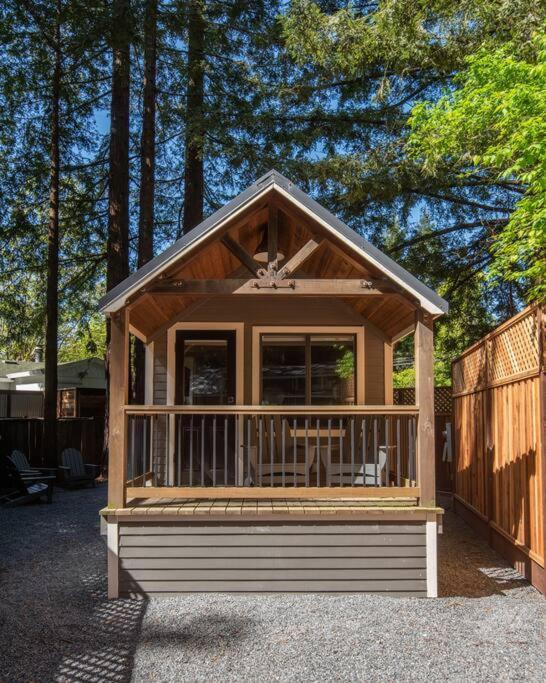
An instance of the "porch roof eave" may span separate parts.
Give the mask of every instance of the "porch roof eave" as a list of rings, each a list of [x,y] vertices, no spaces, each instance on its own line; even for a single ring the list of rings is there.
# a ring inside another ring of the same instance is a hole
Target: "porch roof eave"
[[[448,311],[448,303],[435,292],[418,280],[401,266],[362,237],[276,171],[270,171],[248,188],[181,238],[165,251],[115,287],[100,300],[99,307],[102,313],[111,314],[123,308],[128,298],[152,281],[177,260],[195,250],[205,240],[221,230],[227,223],[259,200],[273,188],[307,214],[349,248],[376,268],[409,294],[417,299],[425,311],[435,317],[439,317]]]

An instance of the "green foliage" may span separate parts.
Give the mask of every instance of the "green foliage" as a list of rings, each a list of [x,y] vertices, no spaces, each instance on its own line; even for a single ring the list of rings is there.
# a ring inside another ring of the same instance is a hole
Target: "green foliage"
[[[546,17],[546,5],[536,0],[447,0],[423,1],[382,0],[372,3],[329,2],[292,0],[288,14],[282,19],[283,33],[290,54],[303,72],[299,100],[313,112],[316,124],[307,137],[323,152],[307,163],[306,172],[322,201],[449,301],[451,312],[436,324],[437,382],[448,382],[452,358],[501,320],[517,312],[527,293],[527,282],[510,278],[496,269],[504,237],[499,237],[496,263],[492,265],[491,245],[516,205],[521,208],[522,186],[489,165],[464,174],[454,159],[440,155],[432,173],[423,173],[421,160],[409,152],[406,142],[411,130],[407,122],[413,107],[424,99],[433,103],[458,86],[453,77],[466,68],[468,59],[480,52],[489,53],[528,41],[528,36],[541,27]],[[524,243],[504,231],[508,252],[526,248]],[[455,139],[465,139],[464,127],[452,128]],[[529,258],[525,268],[541,267]],[[523,261],[526,255],[519,253],[514,259]]]
[[[95,313],[87,320],[81,322],[77,325],[65,326],[60,330],[59,362],[66,362],[91,357],[105,357],[106,351],[106,327],[104,319],[102,315]]]
[[[421,161],[424,172],[432,176],[447,161],[458,168],[462,178],[484,169],[496,174],[498,179],[520,188],[524,193],[517,202],[506,226],[500,231],[491,244],[494,260],[488,276],[523,283],[528,299],[542,299],[546,294],[546,34],[542,32],[523,45],[512,43],[491,51],[486,47],[467,60],[467,68],[456,77],[457,88],[434,103],[422,103],[414,107],[410,121],[412,133],[408,146],[412,154]]]
[[[336,374],[342,379],[352,379],[354,376],[355,367],[355,363],[354,352],[348,349],[336,360]]]
[[[415,386],[415,368],[404,368],[404,369],[393,372],[393,388],[406,388]]]
[[[0,13],[0,192],[0,356],[23,359],[29,358],[35,345],[43,343],[45,316],[45,283],[48,213],[51,86],[53,62],[52,37],[56,3],[36,0],[32,2],[6,3]],[[96,123],[97,109],[106,104],[109,93],[107,63],[105,57],[105,5],[95,0],[62,0],[60,17],[62,52],[61,105],[60,271],[60,324],[62,328],[86,317],[95,305],[100,291],[105,247],[105,197],[106,181],[103,155],[106,149]]]

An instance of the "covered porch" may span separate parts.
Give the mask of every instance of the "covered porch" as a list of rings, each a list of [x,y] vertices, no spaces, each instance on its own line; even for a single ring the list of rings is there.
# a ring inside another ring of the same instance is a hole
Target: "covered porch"
[[[120,539],[145,517],[162,538],[164,523],[179,530],[214,518],[220,526],[235,515],[243,526],[233,531],[234,536],[260,533],[247,527],[267,514],[289,539],[291,522],[305,538],[301,515],[319,525],[312,531],[335,545],[335,524],[356,523],[360,526],[345,538],[358,545],[357,535],[372,533],[382,549],[396,530],[410,539],[404,548],[428,543],[427,524],[436,522],[434,456],[433,355],[432,320],[442,313],[442,300],[274,171],[107,295],[102,308],[111,319],[110,384],[109,507],[106,511],[117,559]],[[416,405],[393,406],[393,344],[410,334],[415,337]],[[129,403],[131,335],[145,345],[145,395],[142,403]],[[320,528],[327,515],[329,528]]]

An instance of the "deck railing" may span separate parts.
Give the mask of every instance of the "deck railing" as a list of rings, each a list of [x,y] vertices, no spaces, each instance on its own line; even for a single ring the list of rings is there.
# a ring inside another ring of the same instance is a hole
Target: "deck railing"
[[[250,489],[269,489],[271,493],[286,490],[348,489],[347,494],[365,489],[387,489],[416,487],[416,446],[417,408],[413,406],[313,406],[291,407],[256,406],[126,406],[125,411],[128,494],[140,495],[145,487],[161,488],[187,492],[220,489],[244,489],[251,495]]]

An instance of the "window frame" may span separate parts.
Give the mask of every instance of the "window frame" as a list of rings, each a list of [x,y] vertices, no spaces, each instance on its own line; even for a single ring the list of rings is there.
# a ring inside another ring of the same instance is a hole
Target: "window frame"
[[[311,396],[311,366],[310,359],[311,347],[310,340],[311,336],[327,335],[354,335],[355,363],[355,405],[364,405],[365,370],[364,359],[364,326],[306,326],[302,327],[290,326],[255,326],[253,330],[252,357],[252,405],[262,405],[262,370],[263,366],[262,357],[262,335],[282,334],[306,337],[306,399]],[[313,405],[305,402],[304,406]]]

